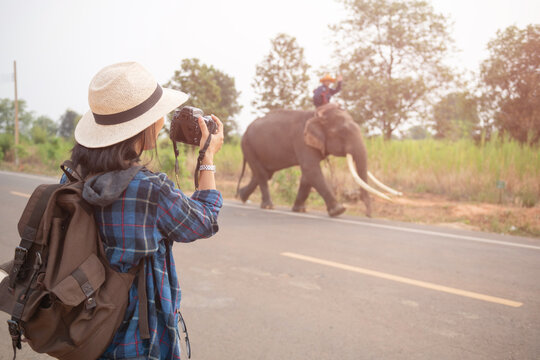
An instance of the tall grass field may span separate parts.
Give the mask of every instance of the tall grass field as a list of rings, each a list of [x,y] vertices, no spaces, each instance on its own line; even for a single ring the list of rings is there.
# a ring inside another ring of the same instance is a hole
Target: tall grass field
[[[493,141],[478,145],[471,141],[465,140],[450,142],[430,139],[420,140],[385,141],[381,138],[373,138],[365,140],[368,153],[368,169],[387,185],[406,193],[423,193],[443,195],[453,200],[494,203],[504,202],[532,208],[540,202],[540,150],[522,145],[513,141]],[[217,169],[217,179],[235,183],[234,190],[241,171],[243,158],[239,144],[224,144],[221,151],[215,158]],[[352,179],[347,167],[345,158],[329,157],[328,161],[320,162],[326,177],[339,196],[346,196],[358,187]],[[275,173],[270,182],[277,196],[283,201],[293,203],[301,173],[297,166]],[[182,178],[191,181],[192,172],[196,162],[196,148],[191,151],[185,146],[180,157],[182,165]],[[160,145],[159,156],[162,170],[172,175],[174,171],[174,158],[168,142],[163,141]],[[248,166],[241,184],[246,185],[250,175]],[[154,159],[153,166],[159,166]],[[229,197],[235,193],[228,193]]]
[[[418,140],[400,140],[386,141],[378,137],[365,139],[368,155],[368,168],[375,176],[388,185],[408,195],[430,194],[443,196],[449,200],[509,205],[527,208],[540,206],[540,149],[523,145],[511,140],[494,140],[476,145],[471,139],[454,142],[430,139]],[[60,176],[59,165],[63,159],[68,158],[72,142],[56,138],[40,144],[32,144],[27,140],[18,146],[20,162],[18,170],[13,167],[13,148],[3,147],[0,156],[2,168]],[[216,178],[219,187],[225,197],[234,198],[243,160],[240,145],[237,141],[233,143],[225,143],[215,159],[217,169]],[[358,188],[348,170],[345,158],[331,157],[320,163],[326,178],[334,190],[339,200],[350,203],[358,200]],[[272,199],[275,204],[291,206],[295,199],[301,173],[298,166],[276,172],[270,182]],[[159,139],[157,155],[154,151],[144,153],[143,160],[150,169],[166,172],[171,179],[175,179],[175,159],[169,139]],[[194,190],[193,175],[198,149],[180,143],[179,169],[178,184],[187,193]],[[308,201],[310,205],[325,206],[319,195],[313,192]],[[241,184],[246,185],[251,175],[248,166]],[[260,193],[257,189],[250,199],[254,202],[260,201]]]

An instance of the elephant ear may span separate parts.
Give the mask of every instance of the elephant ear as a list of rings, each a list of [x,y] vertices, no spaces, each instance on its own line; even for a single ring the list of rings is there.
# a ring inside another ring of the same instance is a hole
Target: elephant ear
[[[315,117],[307,120],[304,130],[304,141],[307,145],[317,149],[321,152],[324,157],[326,151],[325,147],[326,139],[322,124],[323,118],[319,117]]]

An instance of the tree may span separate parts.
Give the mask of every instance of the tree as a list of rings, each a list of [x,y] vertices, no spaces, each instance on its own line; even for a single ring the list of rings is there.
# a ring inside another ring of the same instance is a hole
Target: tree
[[[58,126],[52,119],[47,116],[42,115],[35,119],[33,123],[33,127],[38,126],[43,129],[44,129],[48,137],[49,136],[55,136],[58,131]]]
[[[426,127],[421,125],[414,125],[408,129],[406,135],[402,138],[407,139],[418,140],[422,140],[430,136],[430,134]]]
[[[473,138],[478,127],[479,123],[478,106],[478,102],[476,98],[472,96],[467,92],[455,92],[446,96],[437,103],[433,109],[433,116],[434,126],[436,133],[435,138],[445,138],[455,140],[462,138]]]
[[[14,126],[15,112],[14,101],[8,98],[0,99],[0,132],[14,134]],[[18,100],[18,108],[19,130],[20,134],[27,135],[34,117],[32,112],[26,110],[26,101],[22,100]]]
[[[540,25],[529,25],[524,29],[520,29],[515,26],[509,27],[503,31],[498,31],[496,38],[488,43],[489,58],[481,64],[481,77],[484,87],[484,98],[487,104],[485,110],[493,113],[494,126],[503,132],[507,132],[520,142],[538,143],[540,139]]]
[[[199,59],[191,58],[193,59],[183,59],[181,65],[180,69],[175,71],[174,75],[164,87],[180,90],[189,94],[190,98],[186,104],[200,108],[204,111],[214,113],[223,123],[225,140],[228,141],[233,133],[237,130],[237,124],[233,117],[240,112],[242,107],[238,102],[238,98],[240,94],[235,87],[235,79],[210,65],[202,64]]]
[[[45,143],[49,138],[53,137],[57,134],[58,130],[58,126],[53,120],[46,116],[40,116],[33,122],[32,127],[30,132],[32,139],[35,143]]]
[[[67,109],[65,113],[60,117],[58,132],[59,136],[66,138],[70,138],[73,136],[76,125],[78,121],[81,117],[81,115],[71,109]]]
[[[344,84],[341,97],[354,118],[366,123],[371,130],[378,129],[384,134],[385,139],[389,139],[396,128],[414,115],[426,110],[430,99],[451,77],[449,68],[443,63],[444,56],[448,53],[448,45],[452,42],[448,30],[448,21],[443,15],[437,14],[427,2],[420,0],[399,1],[395,0],[342,0],[351,16],[332,28],[338,37],[336,43],[339,68],[344,77]]]
[[[308,84],[310,79],[307,73],[309,66],[305,60],[304,53],[304,49],[300,47],[295,38],[286,34],[281,33],[271,40],[271,49],[262,62],[256,66],[256,74],[252,84],[255,94],[255,98],[251,103],[257,110],[268,111],[283,108],[302,108],[311,107],[311,101],[308,96],[309,92]]]

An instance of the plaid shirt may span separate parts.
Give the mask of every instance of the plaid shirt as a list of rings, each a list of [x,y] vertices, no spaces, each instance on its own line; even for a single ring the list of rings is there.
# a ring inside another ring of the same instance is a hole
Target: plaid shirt
[[[119,199],[104,207],[94,207],[94,214],[110,264],[117,271],[126,272],[144,258],[145,264],[150,340],[142,340],[138,328],[139,304],[136,280],[129,291],[129,302],[124,319],[108,348],[100,359],[119,359],[137,357],[153,359],[180,359],[176,310],[180,307],[181,294],[171,248],[174,242],[189,242],[214,235],[218,230],[217,217],[223,202],[220,192],[213,190],[196,191],[190,198],[174,187],[174,183],[163,173],[155,173],[143,168],[135,176]]]

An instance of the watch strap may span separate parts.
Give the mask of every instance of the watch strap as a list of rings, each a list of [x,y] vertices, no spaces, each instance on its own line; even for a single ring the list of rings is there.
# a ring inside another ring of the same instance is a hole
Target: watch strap
[[[215,172],[216,170],[216,169],[215,165],[200,165],[199,168],[200,171],[211,171]]]

